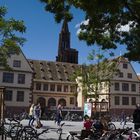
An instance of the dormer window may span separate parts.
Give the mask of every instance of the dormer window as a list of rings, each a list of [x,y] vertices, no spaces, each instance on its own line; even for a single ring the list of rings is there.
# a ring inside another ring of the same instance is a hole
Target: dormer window
[[[14,60],[13,63],[13,67],[19,67],[17,68],[21,67],[21,61],[19,60]]]

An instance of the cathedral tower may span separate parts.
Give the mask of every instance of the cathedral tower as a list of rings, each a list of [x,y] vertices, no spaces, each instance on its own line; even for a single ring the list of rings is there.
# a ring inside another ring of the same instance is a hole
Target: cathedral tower
[[[68,28],[68,24],[65,18],[64,20],[61,31],[59,35],[59,39],[58,52],[58,56],[56,57],[56,61],[61,62],[65,62],[78,64],[78,51],[76,49],[70,48],[70,33]]]

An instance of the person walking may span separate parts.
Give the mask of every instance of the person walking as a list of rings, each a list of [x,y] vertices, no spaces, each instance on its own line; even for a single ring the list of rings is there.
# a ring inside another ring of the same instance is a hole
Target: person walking
[[[35,120],[34,115],[34,106],[36,105],[32,104],[31,105],[31,106],[29,110],[29,121],[28,125],[31,126],[33,126],[34,120]]]
[[[134,129],[137,130],[140,128],[140,104],[138,104],[137,103],[136,108],[133,113],[133,117]]]
[[[40,103],[36,103],[38,104],[34,106],[34,117],[36,121],[36,128],[38,128],[42,127],[41,120],[40,122],[41,114],[41,108]]]
[[[120,125],[122,125],[122,124],[126,125],[126,115],[124,111],[124,109],[121,113],[120,120],[121,118],[120,122],[121,120]]]
[[[59,127],[62,120],[62,105],[60,103],[57,108],[56,117],[56,122]]]

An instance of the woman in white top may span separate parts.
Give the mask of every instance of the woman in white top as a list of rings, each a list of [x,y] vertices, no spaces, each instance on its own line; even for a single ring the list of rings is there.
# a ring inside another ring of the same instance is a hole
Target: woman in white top
[[[29,121],[28,125],[33,126],[34,120],[35,120],[34,115],[34,106],[36,105],[32,104],[29,110]]]

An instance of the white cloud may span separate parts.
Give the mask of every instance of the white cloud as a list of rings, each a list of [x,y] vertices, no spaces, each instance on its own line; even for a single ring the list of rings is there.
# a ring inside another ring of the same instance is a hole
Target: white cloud
[[[88,25],[89,23],[89,19],[88,19],[86,20],[85,20],[80,23],[76,24],[75,28],[79,28],[78,29],[76,33],[78,35],[81,31],[84,32],[85,32],[85,30],[81,30],[80,27],[80,25],[85,24],[83,25]]]
[[[129,32],[132,27],[130,26],[134,24],[135,27],[137,23],[134,23],[133,21],[130,21],[129,23],[123,26],[121,26],[118,24],[118,26],[119,28],[118,28],[118,31],[126,31],[126,32]],[[120,26],[120,27],[119,26]]]

